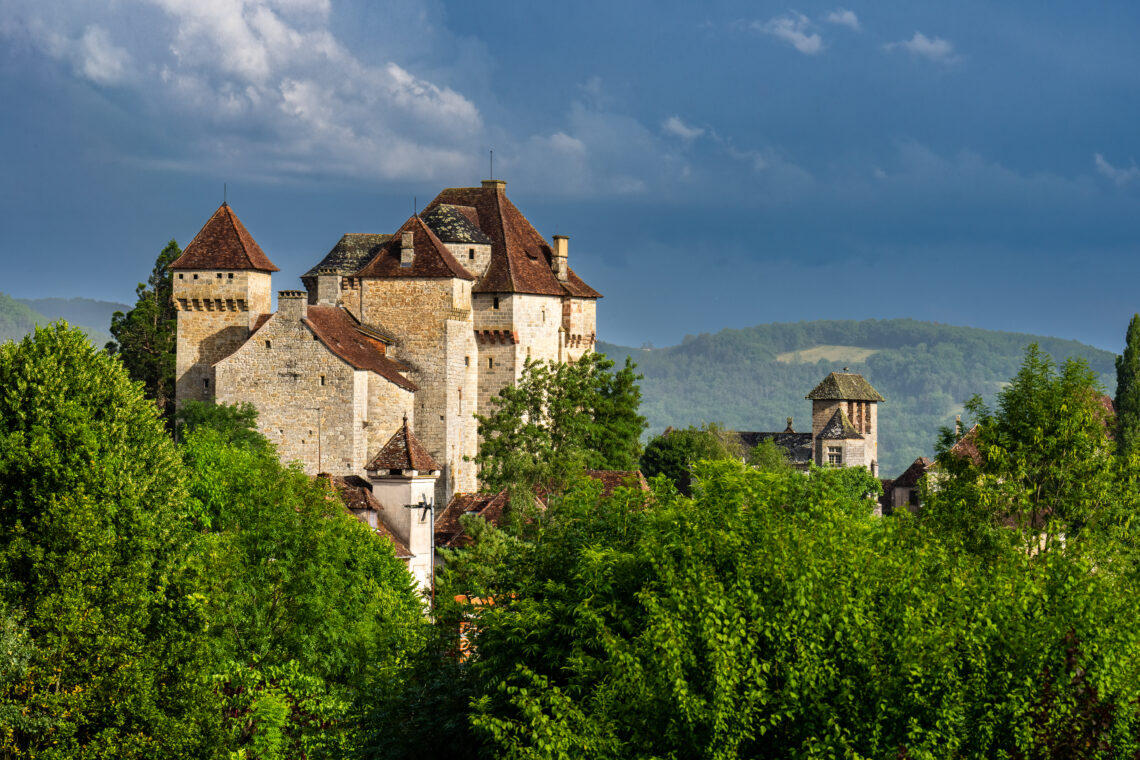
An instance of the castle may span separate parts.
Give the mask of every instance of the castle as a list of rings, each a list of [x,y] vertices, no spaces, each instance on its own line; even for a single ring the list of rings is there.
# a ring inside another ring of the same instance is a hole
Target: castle
[[[792,428],[792,417],[788,418],[787,428],[782,432],[739,432],[740,440],[750,449],[766,439],[784,449],[793,464],[805,470],[812,462],[819,466],[855,466],[868,468],[872,475],[878,476],[878,403],[885,400],[865,378],[844,368],[844,372],[831,372],[805,397],[812,402],[812,432],[798,433]]]
[[[574,361],[595,347],[597,293],[568,267],[568,237],[555,234],[549,244],[505,195],[505,181],[488,179],[476,187],[446,189],[392,234],[347,234],[301,279],[305,289],[279,291],[276,312],[271,312],[271,277],[277,269],[227,203],[223,203],[171,266],[177,322],[176,399],[254,404],[260,432],[275,445],[283,461],[299,461],[307,473],[369,479],[389,523],[405,545],[417,543],[399,509],[413,503],[447,505],[455,493],[476,491],[477,413],[487,414],[497,392],[520,377],[526,360]]]

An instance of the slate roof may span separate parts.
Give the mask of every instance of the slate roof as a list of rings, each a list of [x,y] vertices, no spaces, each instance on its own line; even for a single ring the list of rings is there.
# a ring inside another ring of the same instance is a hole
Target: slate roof
[[[304,323],[312,330],[319,340],[335,354],[357,369],[371,371],[408,390],[419,390],[416,385],[401,374],[404,366],[385,356],[383,342],[362,332],[362,325],[347,311],[339,307],[320,305],[309,305]]]
[[[251,270],[272,272],[280,271],[268,258],[229,206],[224,202],[205,224],[179,257],[169,265],[169,269],[208,269]]]
[[[919,480],[923,476],[933,463],[933,460],[925,457],[919,457],[900,475],[892,481],[892,488],[912,488],[916,487]]]
[[[332,476],[331,482],[347,508],[354,513],[367,511],[372,512],[383,513],[383,508],[373,495],[371,484],[366,480],[358,476]],[[410,550],[384,523],[378,516],[375,530],[386,537],[393,543],[396,556],[402,559],[408,559],[412,557]]]
[[[812,433],[782,432],[746,432],[742,431],[737,433],[743,445],[750,450],[764,440],[771,440],[786,451],[789,459],[794,464],[804,464],[813,461]]]
[[[818,437],[821,439],[832,440],[863,439],[863,435],[859,433],[851,422],[845,410],[840,407],[822,429]]]
[[[420,216],[444,243],[466,243],[490,245],[493,241],[479,229],[474,220],[478,219],[476,210],[471,206],[463,207],[442,203],[425,210]]]
[[[881,402],[885,400],[861,375],[855,373],[839,372],[832,372],[805,397],[811,400],[841,400]]]
[[[366,471],[389,470],[415,470],[421,472],[441,471],[441,467],[435,461],[410,430],[406,416],[402,424],[376,456],[365,467]]]
[[[369,262],[379,251],[381,245],[390,240],[392,235],[369,233],[350,233],[344,235],[321,261],[302,276],[302,280],[315,277],[320,269],[331,268],[343,276],[353,275]]]
[[[428,206],[425,215],[441,204],[474,208],[478,227],[492,242],[491,260],[486,272],[473,288],[473,292],[498,293],[519,293],[549,295],[568,295],[587,298],[600,298],[601,294],[584,283],[571,269],[566,283],[559,281],[552,269],[552,250],[546,241],[505,195],[504,182],[489,182],[481,188],[449,188],[442,191]]]
[[[474,276],[459,263],[435,233],[417,216],[413,216],[388,240],[379,246],[373,258],[356,273],[361,277],[394,278],[456,278],[474,280]],[[401,256],[402,236],[404,232],[413,232],[414,259],[411,266],[401,267]]]

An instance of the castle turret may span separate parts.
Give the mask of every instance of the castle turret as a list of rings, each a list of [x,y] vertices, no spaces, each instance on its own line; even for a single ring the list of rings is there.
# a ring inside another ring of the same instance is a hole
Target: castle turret
[[[271,297],[271,272],[278,271],[227,204],[223,203],[177,259],[169,265],[173,278],[173,299],[177,314],[176,399],[179,405],[186,400],[213,400],[215,391],[214,364],[230,355],[246,341],[259,318],[270,313]]]
[[[813,402],[812,425],[814,459],[817,465],[848,466],[866,466],[873,475],[878,475],[877,426],[877,403],[886,400],[861,375],[847,372],[845,367],[844,372],[832,372],[805,397]]]
[[[402,425],[366,467],[374,496],[384,509],[381,518],[388,527],[409,549],[411,556],[409,568],[422,588],[430,589],[434,554],[435,487],[441,472],[440,467],[413,434],[405,415]]]

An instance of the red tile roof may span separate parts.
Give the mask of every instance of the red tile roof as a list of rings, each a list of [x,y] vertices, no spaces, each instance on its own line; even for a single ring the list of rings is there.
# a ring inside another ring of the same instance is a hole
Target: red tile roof
[[[383,509],[372,493],[371,485],[365,480],[358,476],[332,476],[332,483],[347,508],[354,513],[367,511],[372,512],[383,513]],[[378,514],[376,521],[376,531],[387,538],[393,543],[396,556],[403,559],[411,558],[412,554],[409,549],[384,523]]]
[[[169,265],[169,269],[209,269],[254,270],[268,272],[279,271],[266,255],[228,205],[223,203],[184,250],[181,256]]]
[[[427,206],[428,210],[440,204],[473,208],[481,231],[492,240],[492,256],[487,271],[472,289],[476,292],[502,293],[507,292],[549,295],[568,295],[587,298],[600,298],[601,294],[587,285],[570,269],[566,283],[559,281],[552,269],[552,250],[546,241],[505,195],[504,182],[488,182],[485,186],[476,188],[449,188],[444,190]]]
[[[364,277],[395,278],[458,278],[468,280],[476,279],[454,257],[446,246],[417,215],[405,222],[398,232],[380,246],[375,256],[358,271],[357,276]],[[413,234],[414,257],[411,267],[401,266],[402,234],[409,231]]]
[[[370,370],[406,389],[416,391],[417,386],[401,374],[402,365],[386,357],[383,342],[367,335],[361,331],[361,324],[348,312],[340,307],[317,305],[309,305],[304,323],[309,326],[320,341],[334,353],[357,369]]]
[[[386,470],[415,470],[421,472],[439,471],[441,468],[430,455],[410,430],[406,415],[401,426],[380,451],[365,468],[369,471]]]
[[[896,487],[915,488],[919,480],[933,464],[933,460],[925,457],[919,457],[900,475],[893,480],[892,487]]]
[[[434,530],[435,534],[435,545],[450,548],[469,545],[471,540],[461,526],[459,518],[465,514],[476,514],[496,526],[500,524],[510,500],[505,489],[495,494],[483,493],[456,493],[444,511],[437,517]]]

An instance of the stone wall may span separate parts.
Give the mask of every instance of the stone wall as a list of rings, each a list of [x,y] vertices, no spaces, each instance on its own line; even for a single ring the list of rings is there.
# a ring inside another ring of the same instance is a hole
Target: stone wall
[[[297,318],[290,319],[278,312],[245,345],[216,366],[218,388],[217,401],[227,403],[250,402],[258,409],[258,428],[277,448],[282,462],[300,461],[307,473],[362,474],[369,455],[375,454],[396,428],[405,411],[412,412],[413,393],[373,373],[357,370],[332,352]]]
[[[176,366],[176,398],[179,404],[186,400],[213,400],[217,382],[212,365],[235,352],[248,338],[252,326],[261,314],[269,314],[271,278],[269,273],[250,271],[207,270],[191,271],[180,270],[173,273],[173,300],[177,315]]]
[[[565,337],[566,345],[565,355],[567,361],[577,361],[584,354],[595,350],[596,336],[596,299],[576,298],[565,298],[563,305],[563,320],[566,333]]]
[[[491,245],[487,244],[463,243],[445,243],[446,247],[461,265],[478,280],[484,275],[490,263],[491,257]]]
[[[479,358],[472,327],[471,282],[454,278],[365,279],[362,284],[361,315],[362,322],[379,324],[396,334],[399,342],[389,350],[391,357],[410,367],[405,375],[420,387],[415,399],[416,412],[413,433],[442,467],[442,473],[437,485],[436,505],[444,506],[456,490],[474,490],[475,481],[471,466],[462,460],[477,453],[473,420],[463,419],[471,413],[470,402],[478,397],[478,379],[469,366]]]

